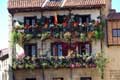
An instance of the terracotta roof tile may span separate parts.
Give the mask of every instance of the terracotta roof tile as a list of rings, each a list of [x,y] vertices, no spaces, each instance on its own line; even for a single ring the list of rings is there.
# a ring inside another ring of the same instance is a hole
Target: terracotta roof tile
[[[110,20],[120,20],[120,13],[111,13],[109,14],[107,19]]]
[[[29,8],[34,7],[32,8],[37,7],[42,7],[43,3],[47,0],[9,0],[8,4],[8,8],[11,8],[9,9],[14,8]],[[77,7],[88,7],[95,6],[93,7],[98,6],[105,5],[105,0],[66,0],[65,4],[62,6],[63,7],[72,7],[76,6]],[[53,1],[49,1],[49,0],[48,1],[45,5],[44,7],[61,7],[61,6],[62,5],[64,0],[62,1],[55,1],[57,2]]]
[[[120,13],[116,12],[116,10],[114,9],[110,9],[109,13],[107,17],[108,20],[120,20]]]
[[[42,5],[45,1],[46,0],[9,0],[8,4],[8,8],[22,8],[35,7],[41,7]]]
[[[62,1],[56,1],[58,2],[52,1],[48,1],[45,6],[46,7],[61,7],[62,3]]]
[[[96,6],[106,5],[105,4],[105,0],[67,0],[64,6],[68,7],[71,6],[85,7]]]

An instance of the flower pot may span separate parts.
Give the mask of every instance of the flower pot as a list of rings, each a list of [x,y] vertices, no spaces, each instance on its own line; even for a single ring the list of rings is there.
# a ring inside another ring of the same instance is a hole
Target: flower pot
[[[24,65],[18,65],[19,70],[20,69],[23,69],[24,67]]]
[[[71,38],[71,33],[70,32],[66,32],[64,35],[64,39],[67,41],[69,41]]]
[[[74,64],[70,64],[70,68],[75,68],[75,65]]]

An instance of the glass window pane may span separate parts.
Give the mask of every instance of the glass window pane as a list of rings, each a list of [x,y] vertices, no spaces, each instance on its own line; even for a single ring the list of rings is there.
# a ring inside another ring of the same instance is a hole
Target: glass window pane
[[[25,48],[25,52],[26,56],[28,56],[29,50],[29,46],[26,45]]]
[[[114,29],[112,31],[112,35],[113,37],[117,37],[117,34],[118,30]]]
[[[34,46],[32,46],[32,56],[35,56],[36,54],[36,47]]]
[[[36,56],[37,52],[37,44],[26,44],[24,47],[26,56],[31,56],[29,57],[33,56]]]
[[[118,37],[120,37],[120,28],[118,31]]]
[[[52,50],[53,48],[53,56],[57,56],[56,52],[57,54],[57,45],[53,45]]]
[[[32,19],[32,27],[34,27],[35,23],[35,19]]]
[[[90,45],[88,44],[85,45],[86,51],[86,53],[90,54]]]
[[[30,20],[28,19],[26,19],[26,24],[30,25]]]
[[[62,45],[58,45],[58,56],[62,56]]]
[[[112,32],[112,36],[115,37],[120,37],[120,29],[113,29]]]

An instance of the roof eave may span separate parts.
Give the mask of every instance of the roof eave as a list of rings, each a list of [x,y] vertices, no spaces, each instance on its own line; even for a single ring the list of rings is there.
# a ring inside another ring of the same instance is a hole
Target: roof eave
[[[99,9],[103,7],[104,6],[105,6],[103,3],[102,5],[98,5],[88,6],[90,5],[86,6],[66,6],[62,7],[58,6],[54,6],[48,7],[50,6],[44,7],[27,7],[26,8],[24,7],[25,8],[21,7],[14,8],[16,7],[12,8],[14,7],[8,7],[8,9],[9,13],[14,14],[14,13],[23,12],[33,12],[31,11],[38,12],[46,11],[49,10],[47,11],[61,10],[65,10],[78,9],[93,9],[91,8],[95,9]]]

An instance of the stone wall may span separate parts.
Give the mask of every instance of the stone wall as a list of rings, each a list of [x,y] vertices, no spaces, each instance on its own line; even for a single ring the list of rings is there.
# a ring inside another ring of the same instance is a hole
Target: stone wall
[[[97,70],[95,69],[97,68],[72,68],[74,69],[68,68],[63,68],[59,69],[45,69],[44,72],[44,79],[47,80],[53,80],[53,78],[63,78],[65,80],[80,80],[80,77],[91,77],[92,79],[93,80],[99,80],[100,78]],[[25,78],[36,78],[36,80],[43,80],[43,76],[42,71],[41,69],[37,69],[33,71],[25,70],[16,70],[14,74],[15,74],[15,76],[16,80],[25,80]]]

